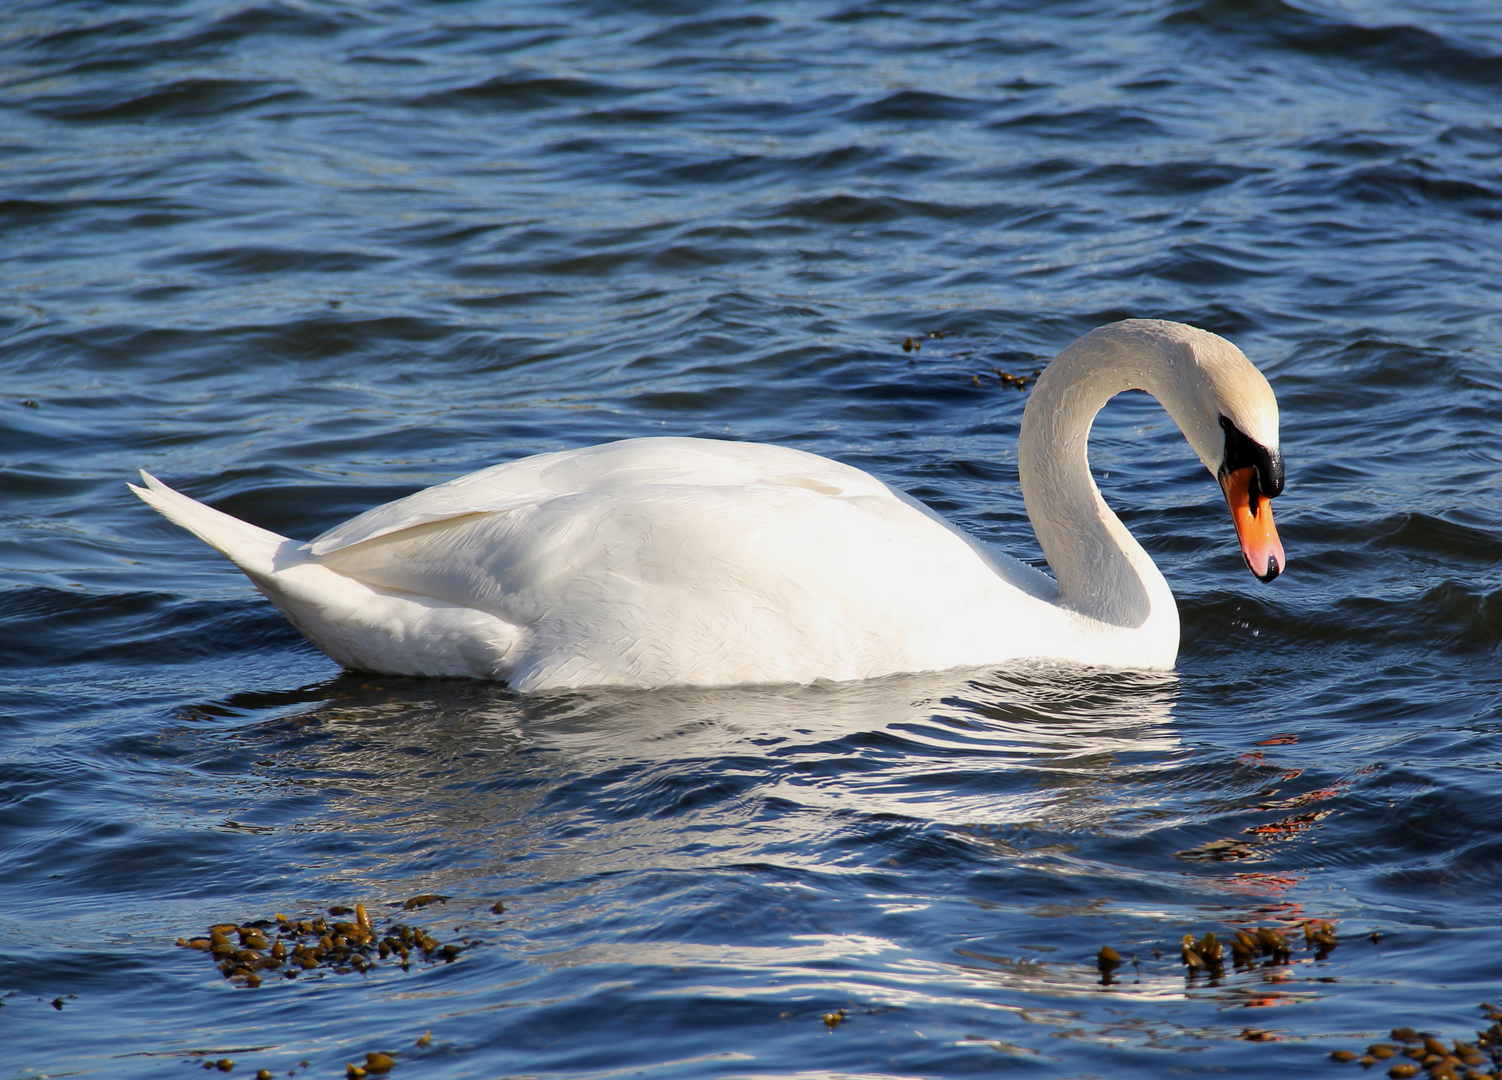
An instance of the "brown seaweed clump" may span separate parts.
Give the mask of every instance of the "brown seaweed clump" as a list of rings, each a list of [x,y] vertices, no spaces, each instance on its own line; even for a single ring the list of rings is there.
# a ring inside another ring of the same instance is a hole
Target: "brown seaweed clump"
[[[1406,1080],[1424,1075],[1430,1080],[1502,1080],[1502,1012],[1484,1001],[1480,1007],[1487,1019],[1494,1021],[1488,1028],[1478,1031],[1474,1043],[1455,1039],[1448,1047],[1435,1035],[1423,1033],[1411,1026],[1401,1025],[1391,1029],[1391,1042],[1372,1043],[1363,1054],[1349,1050],[1337,1050],[1331,1053],[1331,1060],[1340,1063],[1358,1061],[1365,1069],[1394,1058],[1385,1074],[1393,1080]]]
[[[408,971],[413,961],[431,963],[452,962],[462,953],[462,944],[443,944],[418,925],[393,921],[377,931],[364,905],[357,903],[353,908],[337,905],[328,909],[335,921],[319,916],[309,919],[292,919],[278,912],[271,920],[256,920],[242,925],[229,923],[210,926],[207,937],[177,938],[178,946],[209,953],[226,979],[254,988],[273,973],[289,979],[309,971],[324,969],[338,973],[365,972],[387,963]],[[354,915],[353,921],[336,919],[340,915]]]
[[[1217,981],[1225,976],[1227,959],[1235,968],[1249,970],[1258,966],[1278,966],[1291,963],[1297,946],[1290,938],[1291,931],[1255,926],[1250,928],[1232,928],[1223,940],[1211,931],[1198,938],[1191,933],[1183,934],[1178,951],[1188,980],[1192,982],[1201,975]],[[1325,959],[1339,943],[1334,924],[1326,920],[1311,919],[1302,924],[1305,947],[1313,951],[1317,960]],[[1121,955],[1108,944],[1097,953],[1096,964],[1101,973],[1101,985],[1113,986],[1115,969],[1123,963]],[[1163,950],[1154,950],[1154,957],[1160,957]]]

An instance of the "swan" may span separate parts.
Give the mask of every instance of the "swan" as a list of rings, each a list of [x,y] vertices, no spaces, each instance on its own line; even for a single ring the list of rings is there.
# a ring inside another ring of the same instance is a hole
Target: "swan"
[[[1257,578],[1271,582],[1286,565],[1268,501],[1284,488],[1277,405],[1267,381],[1236,346],[1218,335],[1182,323],[1132,319],[1100,327],[1066,347],[1039,376],[1023,414],[1018,459],[1022,496],[1053,577],[985,546],[912,497],[851,466],[787,447],[690,438],[640,438],[497,464],[373,509],[302,544],[189,499],[143,471],[139,498],[228,557],[315,646],[345,668],[382,673],[498,679],[521,693],[608,685],[643,688],[841,681],[1032,659],[1131,669],[1172,669],[1177,655],[1180,621],[1170,588],[1155,564],[1102,499],[1086,463],[1087,440],[1094,417],[1111,397],[1134,388],[1159,400],[1224,490],[1246,563]]]

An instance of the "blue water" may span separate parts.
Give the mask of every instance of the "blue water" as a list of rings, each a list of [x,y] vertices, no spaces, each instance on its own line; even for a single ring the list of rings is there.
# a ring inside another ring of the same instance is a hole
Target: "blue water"
[[[228,1058],[234,1073],[337,1077],[372,1050],[397,1054],[396,1077],[1323,1077],[1397,1025],[1471,1039],[1501,990],[1502,918],[1502,357],[1502,12],[1485,0],[1178,0],[1135,3],[553,3],[12,0],[0,18],[0,1078],[165,1076]],[[1014,446],[1025,397],[996,372],[1031,372],[1081,332],[1128,315],[1183,320],[1229,336],[1264,370],[1279,397],[1289,486],[1276,507],[1290,566],[1268,587],[1245,573],[1218,490],[1159,408],[1131,394],[1102,413],[1090,445],[1101,488],[1170,579],[1185,625],[1176,675],[999,670],[800,688],[517,696],[496,685],[344,675],[298,636],[231,566],[127,493],[136,467],[255,523],[304,540],[360,510],[498,460],[662,432],[783,443],[865,467],[1023,558],[1040,560],[1017,490]],[[360,901],[378,929],[414,921],[459,955],[226,980],[207,953],[173,944],[223,924],[313,917]],[[1290,930],[1292,956],[1186,979],[1180,938],[1256,925]],[[1307,950],[1299,925],[1332,921],[1339,945]],[[1127,960],[1106,986],[1094,958],[1109,943]]]

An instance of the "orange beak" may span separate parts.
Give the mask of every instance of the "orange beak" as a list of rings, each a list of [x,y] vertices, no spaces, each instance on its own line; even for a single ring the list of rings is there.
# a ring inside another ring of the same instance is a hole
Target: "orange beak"
[[[1227,499],[1246,563],[1254,575],[1264,582],[1271,582],[1285,567],[1284,551],[1274,524],[1269,499],[1252,493],[1257,470],[1251,466],[1225,474],[1220,480]]]

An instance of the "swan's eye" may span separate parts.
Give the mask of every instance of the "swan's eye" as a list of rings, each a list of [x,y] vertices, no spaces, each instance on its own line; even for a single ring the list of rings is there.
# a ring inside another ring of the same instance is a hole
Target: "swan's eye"
[[[1256,477],[1251,489],[1251,506],[1255,514],[1260,498],[1274,498],[1282,492],[1284,484],[1284,467],[1281,453],[1269,449],[1243,433],[1229,418],[1221,415],[1218,420],[1225,434],[1225,449],[1218,475],[1223,476],[1243,468],[1255,468]]]

